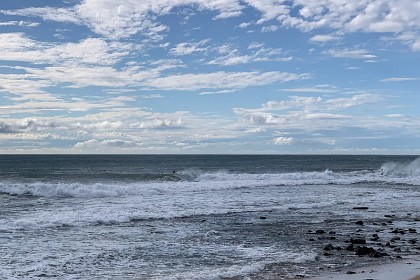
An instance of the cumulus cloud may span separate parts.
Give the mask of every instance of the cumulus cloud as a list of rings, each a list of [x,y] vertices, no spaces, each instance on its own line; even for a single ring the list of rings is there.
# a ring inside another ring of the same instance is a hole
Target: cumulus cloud
[[[138,146],[139,144],[132,141],[120,140],[121,139],[104,140],[90,139],[90,140],[79,142],[74,145],[74,148],[77,149],[83,150],[84,149],[95,150],[99,150],[107,148],[130,148]]]
[[[0,48],[3,50],[0,53],[0,60],[11,61],[21,61],[42,64],[76,64],[78,65],[83,64],[88,65],[92,64],[101,65],[110,65],[114,64],[127,55],[132,47],[132,45],[118,42],[108,42],[102,39],[94,38],[88,38],[76,43],[69,43],[55,44],[39,42],[28,38],[22,33],[4,33],[0,35]]]
[[[223,19],[241,16],[244,9],[251,7],[261,13],[260,19],[255,24],[263,24],[267,21],[277,19],[280,26],[274,25],[262,26],[262,32],[274,31],[281,26],[297,28],[304,32],[311,31],[318,28],[329,28],[345,34],[358,31],[369,32],[393,33],[397,39],[400,32],[411,32],[415,38],[407,41],[401,38],[402,42],[407,42],[413,50],[420,50],[420,37],[419,33],[420,23],[420,5],[414,0],[394,0],[354,1],[346,2],[331,0],[320,1],[314,0],[295,0],[286,2],[281,0],[246,0],[242,1],[232,0],[213,1],[201,0],[182,0],[178,1],[162,0],[147,0],[140,2],[132,0],[124,1],[124,3],[111,0],[98,1],[94,0],[84,0],[75,6],[66,8],[46,7],[30,8],[14,10],[3,10],[2,13],[10,15],[31,16],[37,16],[47,20],[66,22],[88,26],[94,32],[108,38],[116,39],[129,37],[137,34],[141,34],[153,40],[161,40],[167,27],[158,22],[157,18],[171,12],[175,7],[188,6],[193,7],[198,10],[207,10],[217,13],[213,19]],[[318,41],[332,40],[332,38],[314,36],[313,41]],[[243,28],[250,25],[246,23],[239,26]]]
[[[344,98],[329,98],[292,96],[290,100],[278,101],[270,101],[263,104],[260,108],[254,109],[235,108],[234,111],[243,120],[248,123],[255,125],[278,127],[290,129],[303,129],[307,130],[326,129],[330,129],[345,126],[352,126],[357,124],[351,122],[354,118],[348,114],[338,112],[350,108],[379,102],[381,100],[378,95],[370,94],[359,94]],[[363,123],[367,120],[363,120]]]
[[[140,123],[139,127],[143,129],[166,129],[181,128],[184,124],[180,117],[176,120],[166,119],[159,119],[144,121]]]
[[[278,137],[274,139],[274,143],[277,145],[290,145],[294,143],[295,141],[296,140],[292,137]]]
[[[336,41],[340,39],[340,37],[335,36],[326,34],[328,35],[316,35],[310,38],[310,41],[313,42],[322,43],[332,41]]]
[[[37,120],[39,119],[33,118],[25,118],[25,119],[18,121],[1,121],[0,119],[0,133],[16,133],[35,132],[41,130],[39,129],[48,128],[55,128],[60,126],[57,122],[51,121]]]
[[[33,16],[41,17],[45,20],[83,24],[87,26],[96,33],[114,39],[125,38],[140,33],[154,40],[160,40],[163,38],[159,34],[168,28],[155,21],[157,15],[161,16],[167,14],[174,8],[178,6],[191,5],[195,5],[200,9],[218,12],[214,19],[221,19],[239,16],[243,7],[235,0],[214,1],[198,0],[173,1],[169,0],[145,0],[140,3],[134,0],[130,0],[122,2],[118,2],[111,0],[95,1],[97,0],[84,0],[72,7],[66,8],[45,7],[39,8],[32,8],[4,11],[2,13],[10,15]]]
[[[273,32],[277,31],[280,27],[281,26],[271,25],[269,26],[265,26],[261,28],[261,31],[264,32]]]

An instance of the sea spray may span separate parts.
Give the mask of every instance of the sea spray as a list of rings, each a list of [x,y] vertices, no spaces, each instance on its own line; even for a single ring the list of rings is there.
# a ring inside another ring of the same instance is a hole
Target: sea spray
[[[420,176],[420,157],[418,157],[418,158],[412,161],[407,163],[395,162],[390,162],[383,164],[381,168],[383,172],[383,174],[388,176],[403,177],[407,177]]]

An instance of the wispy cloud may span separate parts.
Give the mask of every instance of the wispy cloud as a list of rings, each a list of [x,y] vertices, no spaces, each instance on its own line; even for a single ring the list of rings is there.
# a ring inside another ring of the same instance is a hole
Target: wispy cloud
[[[391,78],[387,78],[380,80],[383,82],[399,82],[412,81],[416,81],[420,80],[420,77],[389,77]]]
[[[377,57],[377,56],[364,49],[332,49],[328,51],[325,51],[324,53],[337,58],[343,58],[362,59],[372,59]]]

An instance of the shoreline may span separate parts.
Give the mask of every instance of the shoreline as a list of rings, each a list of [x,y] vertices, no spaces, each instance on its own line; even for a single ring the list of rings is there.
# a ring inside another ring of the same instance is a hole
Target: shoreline
[[[368,280],[366,279],[373,280],[420,280],[420,256],[414,255],[395,263],[391,263],[361,267],[345,271],[337,272],[330,272],[324,275],[313,277],[306,278],[312,280]]]

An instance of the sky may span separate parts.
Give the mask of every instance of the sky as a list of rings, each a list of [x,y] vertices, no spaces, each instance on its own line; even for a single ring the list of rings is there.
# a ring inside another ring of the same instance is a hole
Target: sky
[[[420,154],[420,0],[131,0],[0,0],[0,153],[82,154],[86,153],[151,154]]]

